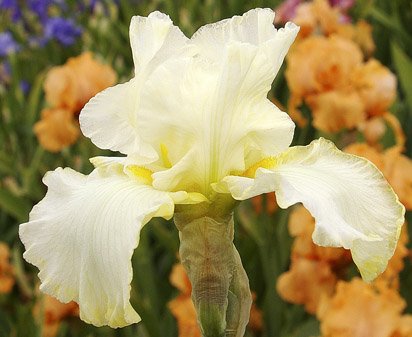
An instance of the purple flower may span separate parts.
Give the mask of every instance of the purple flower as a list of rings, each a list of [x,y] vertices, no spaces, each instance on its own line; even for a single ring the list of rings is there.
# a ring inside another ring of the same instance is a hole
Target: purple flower
[[[28,5],[29,9],[37,15],[39,19],[43,22],[47,19],[49,7],[52,3],[54,1],[50,0],[28,0]]]
[[[11,33],[9,32],[2,32],[4,33],[0,33],[0,57],[4,57],[21,49],[19,45],[14,39]]]
[[[0,0],[0,9],[3,10],[8,11],[10,14],[13,22],[19,21],[22,15],[19,4],[18,3],[16,0]]]
[[[70,45],[74,43],[77,37],[81,35],[82,31],[81,27],[76,25],[73,20],[59,17],[54,17],[48,19],[45,24],[44,28],[44,32],[46,40],[54,39],[64,45]]]
[[[30,83],[25,80],[21,80],[19,84],[19,86],[23,93],[26,94],[28,93],[31,87]]]

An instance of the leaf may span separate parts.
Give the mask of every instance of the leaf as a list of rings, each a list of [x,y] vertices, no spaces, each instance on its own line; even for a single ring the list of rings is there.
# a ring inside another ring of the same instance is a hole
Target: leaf
[[[396,42],[391,42],[391,49],[394,65],[396,69],[400,84],[406,97],[410,109],[412,109],[412,83],[411,79],[412,75],[412,61],[401,48]]]
[[[18,197],[14,195],[9,191],[4,188],[0,188],[0,208],[20,221],[23,222],[27,220],[28,214],[31,208],[31,202],[30,202],[22,197]]]
[[[311,318],[297,328],[291,336],[292,337],[310,337],[319,336],[320,332],[319,321],[314,318]]]

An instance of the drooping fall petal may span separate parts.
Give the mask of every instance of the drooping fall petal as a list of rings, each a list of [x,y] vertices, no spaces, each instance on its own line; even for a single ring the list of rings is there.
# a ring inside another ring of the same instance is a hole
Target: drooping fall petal
[[[373,164],[364,159],[341,152],[331,142],[322,138],[305,147],[293,147],[278,157],[270,158],[257,164],[255,168],[245,172],[249,177],[230,176],[225,178],[220,186],[222,192],[226,188],[235,199],[242,200],[274,190],[280,207],[285,208],[301,201],[317,221],[313,237],[315,243],[322,246],[344,247],[351,250],[353,259],[365,280],[370,281],[377,277],[386,267],[388,261],[393,255],[404,219],[404,208],[390,186]]]
[[[48,187],[48,191],[44,199],[32,209],[29,222],[20,226],[20,237],[26,248],[23,258],[40,268],[39,276],[42,282],[40,289],[65,303],[72,301],[79,303],[81,319],[98,326],[107,325],[114,327],[124,326],[141,320],[130,304],[130,283],[132,278],[131,257],[138,244],[140,229],[154,216],[169,218],[174,214],[174,199],[179,200],[185,197],[185,193],[170,193],[158,191],[123,174],[111,175],[101,174],[98,169],[88,176],[83,175],[72,170],[60,168],[45,175],[44,182]]]

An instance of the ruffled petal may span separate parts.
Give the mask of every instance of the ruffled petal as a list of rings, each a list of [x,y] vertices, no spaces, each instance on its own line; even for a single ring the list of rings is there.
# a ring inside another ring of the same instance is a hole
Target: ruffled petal
[[[186,42],[190,40],[174,25],[168,16],[159,12],[153,12],[147,17],[136,16],[132,18],[130,29],[130,39],[135,67],[136,77],[130,81],[107,89],[97,95],[86,104],[80,115],[80,123],[83,134],[91,139],[94,144],[103,149],[108,149],[126,154],[131,154],[142,158],[141,162],[150,162],[157,159],[157,152],[148,144],[143,141],[139,135],[137,124],[137,112],[139,108],[141,91],[147,79],[155,69],[167,60],[194,54],[194,47]]]
[[[169,16],[160,12],[156,11],[151,13],[148,17],[136,16],[132,17],[129,32],[132,51],[136,75],[139,75],[143,72],[152,72],[156,67],[170,58],[193,54],[196,52],[192,45],[188,44],[189,40],[181,31],[177,26],[174,26],[172,21]]]
[[[134,310],[129,302],[132,274],[131,256],[138,244],[140,229],[153,217],[171,218],[174,211],[174,203],[185,200],[187,196],[185,192],[169,193],[155,190],[148,185],[139,184],[123,174],[113,175],[102,175],[96,169],[91,175],[86,176],[68,168],[58,169],[45,175],[44,182],[48,187],[48,191],[44,199],[35,206],[30,214],[30,220],[20,226],[20,237],[26,248],[24,259],[40,268],[41,290],[66,303],[73,300],[79,304],[81,319],[97,326],[108,325],[112,327],[120,327],[140,321],[140,317]]]
[[[278,71],[289,48],[299,31],[299,27],[289,21],[285,27],[278,30],[274,27],[274,20],[275,14],[271,9],[265,8],[266,9],[257,8],[249,11],[241,16],[237,16],[214,23],[203,26],[192,36],[191,41],[198,46],[202,55],[215,62],[220,63],[222,52],[231,42],[239,42],[256,46],[267,56],[268,62],[273,68],[275,73]]]
[[[81,129],[84,135],[90,138],[95,145],[103,149],[108,149],[126,154],[138,154],[145,161],[152,161],[157,159],[157,155],[156,151],[142,141],[138,134],[136,126],[136,117],[138,106],[138,97],[140,90],[140,84],[136,78],[126,83],[120,84],[102,91],[90,100],[83,109],[79,117]]]
[[[154,187],[164,190],[182,189],[187,190],[196,189],[208,196],[210,183],[217,182],[231,172],[245,170],[250,153],[259,158],[280,153],[288,147],[293,137],[294,124],[286,113],[282,112],[266,98],[274,77],[266,58],[255,46],[234,41],[221,56],[222,62],[218,66],[200,57],[193,59],[181,59],[165,63],[155,71],[142,92],[142,104],[138,117],[141,128],[141,135],[155,148],[160,148],[162,144],[167,144],[171,168],[154,174]],[[169,93],[167,99],[158,99],[165,92]]]
[[[313,239],[317,245],[343,247],[351,250],[353,259],[366,281],[371,281],[385,269],[389,259],[393,254],[404,219],[404,208],[393,191],[380,172],[372,163],[362,158],[339,151],[331,142],[321,138],[304,147],[293,147],[279,156],[262,161],[257,169],[250,171],[252,178],[229,176],[214,188],[221,192],[230,191],[234,198],[241,200],[263,193],[275,190],[278,204],[283,209],[301,201],[316,219],[316,224]]]

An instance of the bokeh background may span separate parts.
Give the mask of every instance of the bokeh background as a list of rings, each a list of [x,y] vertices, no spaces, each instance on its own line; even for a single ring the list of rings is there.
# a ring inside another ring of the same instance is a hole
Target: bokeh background
[[[293,145],[305,145],[320,136],[333,140],[344,151],[368,158],[380,168],[407,209],[407,222],[411,223],[412,195],[412,8],[411,0],[288,0],[284,1],[198,0],[112,0],[79,1],[49,0],[0,0],[0,336],[26,337],[112,337],[189,337],[200,336],[190,295],[190,284],[178,260],[178,233],[171,222],[155,219],[142,231],[141,242],[133,257],[134,275],[132,286],[132,303],[143,319],[142,323],[121,329],[96,328],[80,321],[76,303],[62,304],[38,291],[37,270],[22,259],[23,248],[18,236],[18,224],[27,221],[29,210],[46,194],[41,179],[46,171],[68,166],[85,173],[91,172],[90,156],[112,154],[97,148],[80,133],[78,114],[89,99],[104,88],[130,79],[134,73],[128,38],[128,26],[132,15],[146,15],[155,10],[164,11],[189,36],[202,25],[238,14],[255,7],[269,7],[277,10],[275,24],[280,27],[290,19],[301,26],[301,31],[274,83],[269,96],[277,105],[289,113],[297,125]],[[243,203],[237,208],[235,242],[240,252],[254,296],[254,303],[246,336],[279,337],[412,337],[412,257],[409,240],[412,226],[405,223],[397,249],[385,273],[370,285],[362,281],[348,251],[342,249],[317,247],[310,241],[315,221],[301,205],[284,211],[278,208],[274,194],[268,194]]]

